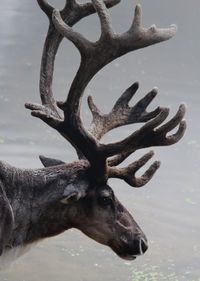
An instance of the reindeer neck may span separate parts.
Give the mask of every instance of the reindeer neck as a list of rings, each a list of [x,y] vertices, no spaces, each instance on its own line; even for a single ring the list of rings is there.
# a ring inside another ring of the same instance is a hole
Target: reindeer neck
[[[80,161],[69,164],[34,170],[18,169],[5,163],[0,162],[0,180],[9,201],[13,210],[15,222],[13,234],[9,243],[11,247],[13,247],[34,242],[43,238],[56,235],[72,227],[73,218],[76,214],[75,208],[60,203],[65,188],[69,185],[79,186],[79,182],[86,180],[86,173],[88,166],[87,161]]]

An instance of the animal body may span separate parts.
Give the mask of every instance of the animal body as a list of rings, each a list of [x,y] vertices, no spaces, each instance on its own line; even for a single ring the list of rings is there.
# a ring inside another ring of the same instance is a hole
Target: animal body
[[[164,123],[170,109],[159,107],[152,111],[147,111],[148,106],[157,94],[156,87],[132,107],[128,103],[138,90],[139,84],[135,83],[128,88],[115,103],[110,113],[106,114],[101,113],[90,96],[87,101],[93,118],[89,130],[85,129],[80,116],[81,99],[88,84],[95,74],[107,64],[117,58],[127,53],[171,38],[176,33],[176,27],[172,26],[166,29],[160,29],[153,26],[149,28],[144,28],[141,23],[141,5],[136,6],[133,22],[129,30],[121,34],[114,33],[108,9],[121,1],[117,0],[94,0],[85,4],[79,4],[74,0],[67,0],[64,9],[60,11],[56,10],[45,0],[36,0],[49,19],[49,28],[44,46],[41,64],[40,79],[40,93],[42,104],[26,103],[26,108],[30,109],[32,115],[40,119],[56,130],[76,149],[79,160],[68,164],[59,160],[40,157],[45,167],[41,169],[26,170],[15,168],[1,161],[0,166],[0,258],[3,264],[6,259],[14,258],[20,255],[34,243],[48,237],[57,235],[71,228],[77,228],[91,238],[104,245],[108,246],[121,258],[132,260],[146,251],[148,247],[147,238],[132,216],[116,197],[108,182],[108,178],[117,178],[123,180],[133,187],[140,187],[146,184],[152,177],[161,164],[156,160],[141,177],[136,177],[136,172],[148,162],[153,156],[152,150],[125,167],[119,166],[127,157],[139,149],[154,146],[167,146],[178,142],[183,136],[185,129],[185,106],[181,105],[174,117]],[[63,38],[68,38],[79,50],[81,57],[80,67],[73,81],[65,102],[56,102],[53,95],[52,88],[53,75],[55,58],[60,44]],[[97,11],[101,26],[101,34],[98,42],[91,42],[71,27],[83,18]],[[132,133],[123,140],[106,144],[100,142],[101,138],[108,132],[115,128],[133,123],[144,123],[141,128]],[[169,134],[174,128],[178,128],[176,133]]]

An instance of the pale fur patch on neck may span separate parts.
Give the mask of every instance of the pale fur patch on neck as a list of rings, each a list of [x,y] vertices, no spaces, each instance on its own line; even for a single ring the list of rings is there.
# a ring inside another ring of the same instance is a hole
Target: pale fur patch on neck
[[[23,255],[29,251],[33,246],[36,243],[34,243],[27,245],[23,245],[8,249],[6,249],[0,257],[0,270],[5,270],[9,268],[14,261],[16,261],[17,258]]]

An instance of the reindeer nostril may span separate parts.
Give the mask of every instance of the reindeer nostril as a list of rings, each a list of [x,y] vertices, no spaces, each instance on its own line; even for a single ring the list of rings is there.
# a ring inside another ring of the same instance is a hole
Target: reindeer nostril
[[[121,243],[120,256],[124,258],[131,257],[136,257],[142,255],[147,251],[148,247],[147,241],[144,237],[138,236],[134,237],[134,239],[131,239],[131,237],[123,236],[121,238]]]
[[[147,251],[148,247],[147,242],[143,239],[141,237],[140,242],[140,254],[143,254]]]

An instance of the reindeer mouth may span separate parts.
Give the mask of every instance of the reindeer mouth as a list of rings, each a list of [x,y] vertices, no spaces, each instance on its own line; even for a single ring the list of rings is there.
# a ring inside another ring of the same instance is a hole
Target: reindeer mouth
[[[128,261],[133,260],[134,260],[138,257],[134,255],[119,255],[119,257],[125,260],[130,260]]]
[[[122,247],[116,247],[116,245],[112,245],[111,247],[114,252],[121,258],[127,260],[134,260],[139,256],[143,255],[146,251],[148,248],[147,242],[146,239],[142,238],[140,238],[132,241],[132,243],[127,244]]]
[[[113,251],[114,251],[116,255],[122,259],[132,261],[130,260],[135,260],[137,257],[137,255],[123,252],[122,251],[118,251],[120,250],[113,247],[111,247]]]

